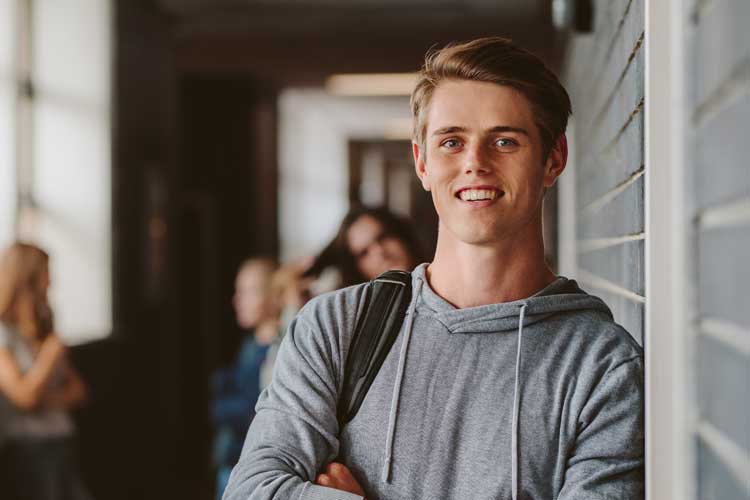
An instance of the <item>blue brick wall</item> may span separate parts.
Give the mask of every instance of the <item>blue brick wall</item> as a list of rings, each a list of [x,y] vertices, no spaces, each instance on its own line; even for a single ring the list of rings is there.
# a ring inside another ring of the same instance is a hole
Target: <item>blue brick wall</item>
[[[685,9],[673,14],[684,35],[684,68],[678,68],[686,101],[679,103],[686,117],[678,133],[682,143],[685,177],[674,179],[674,187],[682,192],[686,201],[687,232],[679,239],[687,254],[686,321],[689,330],[673,335],[690,347],[674,346],[681,352],[687,352],[685,380],[674,380],[675,390],[687,388],[691,412],[687,437],[693,444],[692,468],[684,480],[693,483],[696,500],[750,500],[750,262],[750,29],[750,0],[686,0],[670,4]],[[593,34],[571,36],[565,67],[565,80],[573,98],[575,126],[575,156],[570,160],[575,173],[577,276],[585,288],[601,297],[611,305],[616,318],[639,342],[643,340],[644,310],[646,306],[645,263],[648,234],[644,223],[646,206],[661,207],[644,199],[647,173],[664,166],[647,164],[644,153],[645,67],[645,0],[595,0]],[[671,141],[673,137],[650,136],[651,141]],[[650,78],[660,78],[659,68],[651,68]]]
[[[565,79],[572,96],[576,128],[574,156],[570,163],[575,168],[577,213],[576,224],[578,278],[584,288],[604,299],[612,309],[615,317],[638,341],[642,343],[645,296],[644,284],[644,139],[644,0],[600,0],[594,2],[594,29],[592,34],[574,36],[568,48]]]

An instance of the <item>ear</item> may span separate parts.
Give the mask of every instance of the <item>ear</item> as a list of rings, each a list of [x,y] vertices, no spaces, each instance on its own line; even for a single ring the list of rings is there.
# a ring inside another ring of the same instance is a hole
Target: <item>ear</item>
[[[423,187],[426,191],[430,191],[430,187],[429,183],[424,154],[420,147],[416,142],[412,142],[412,147],[416,173],[421,182]]]
[[[564,170],[567,164],[568,148],[566,135],[563,133],[557,140],[548,155],[545,165],[544,178],[543,183],[546,188],[553,186],[557,178]]]
[[[422,188],[426,191],[430,191],[430,184],[427,173],[427,165],[425,161],[425,156],[423,151],[416,142],[411,142],[411,150],[414,157],[414,169],[417,173],[417,176],[422,184]]]

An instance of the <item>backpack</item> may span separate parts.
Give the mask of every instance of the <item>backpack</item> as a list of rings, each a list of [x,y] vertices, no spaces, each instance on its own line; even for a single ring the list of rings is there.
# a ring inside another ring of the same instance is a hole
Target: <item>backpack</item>
[[[400,331],[412,293],[412,282],[411,273],[402,271],[386,271],[368,284],[363,311],[357,323],[345,366],[343,390],[338,403],[338,419],[341,427],[354,418]]]

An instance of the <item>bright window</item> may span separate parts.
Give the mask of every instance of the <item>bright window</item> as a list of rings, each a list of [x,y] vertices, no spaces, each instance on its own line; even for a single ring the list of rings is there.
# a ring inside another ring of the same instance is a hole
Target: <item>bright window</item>
[[[17,214],[2,216],[1,225],[8,218],[17,228],[19,238],[36,243],[50,253],[52,277],[50,296],[56,315],[56,327],[62,337],[73,344],[105,337],[112,329],[111,254],[111,152],[110,81],[112,21],[111,0],[34,0],[0,0],[17,8],[15,46],[11,51],[16,61],[10,88],[28,89],[10,97],[12,144],[9,164],[14,166],[1,172],[3,187],[11,196],[3,196],[3,214],[7,213],[6,198],[18,199]],[[9,17],[0,12],[1,23]],[[6,125],[0,121],[0,135]],[[17,180],[6,182],[14,173]],[[3,35],[8,31],[0,26]]]
[[[15,21],[16,17],[15,0],[0,0],[0,246],[5,246],[12,241],[14,232],[16,197],[15,189],[16,181],[14,162],[14,113],[16,80],[14,65],[15,37],[16,39]]]

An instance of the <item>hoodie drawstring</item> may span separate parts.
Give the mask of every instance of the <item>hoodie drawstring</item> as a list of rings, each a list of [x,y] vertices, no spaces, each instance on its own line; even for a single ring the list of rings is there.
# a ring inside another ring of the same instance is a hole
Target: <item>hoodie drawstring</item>
[[[386,483],[390,481],[392,460],[393,445],[393,441],[400,394],[406,358],[412,330],[416,307],[422,287],[423,281],[418,277],[411,304],[407,313],[408,316],[400,353],[399,362],[395,381],[390,413],[389,416],[386,446],[386,457],[384,467],[382,473],[382,480]]]
[[[514,394],[513,405],[511,446],[512,448],[511,464],[512,486],[512,500],[517,500],[518,496],[518,424],[520,408],[520,370],[523,328],[525,313],[528,304],[523,303],[520,308],[515,372]]]

